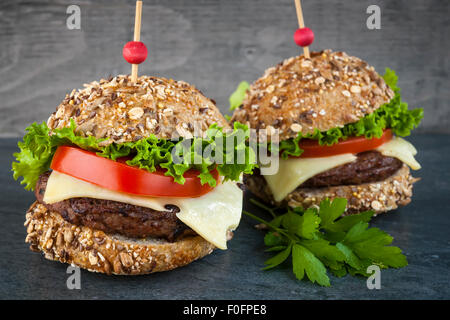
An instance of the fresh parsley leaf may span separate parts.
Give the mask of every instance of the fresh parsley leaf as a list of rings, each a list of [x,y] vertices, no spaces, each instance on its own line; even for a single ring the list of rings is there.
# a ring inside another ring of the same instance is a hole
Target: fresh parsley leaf
[[[300,227],[297,231],[297,235],[305,239],[314,239],[319,229],[319,225],[321,221],[321,219],[318,215],[316,210],[310,208],[302,215],[297,214],[295,215],[302,217]]]
[[[347,275],[347,269],[344,264],[339,267],[341,268],[335,269],[330,268],[330,271],[334,276],[339,277],[339,278],[344,276]]]
[[[356,214],[346,216],[339,218],[344,214],[347,203],[347,199],[343,198],[337,198],[332,202],[327,199],[323,200],[320,204],[320,217],[322,220],[321,228],[327,231],[335,233],[330,236],[339,236],[339,233],[347,231],[352,227],[359,222],[368,222],[373,215],[373,211],[368,211]],[[338,220],[336,219],[341,218]]]
[[[281,251],[285,249],[287,247],[283,245],[279,245],[281,246],[274,246],[267,249],[264,251],[268,252]]]
[[[327,230],[334,232],[346,232],[356,224],[359,222],[369,222],[372,217],[375,213],[372,211],[365,211],[367,212],[363,212],[356,214],[348,215],[341,218],[332,224],[329,225]]]
[[[318,238],[314,240],[303,240],[299,243],[310,251],[318,258],[327,266],[331,268],[336,270],[342,268],[342,263],[345,259],[345,255],[341,252],[337,246],[332,244],[328,241],[322,238]]]
[[[294,235],[298,233],[303,222],[303,217],[290,210],[289,209],[287,213],[283,215],[281,222],[282,227],[287,230],[288,233],[293,236]]]
[[[264,238],[264,242],[266,246],[278,246],[284,244],[285,241],[284,240],[280,235],[275,232],[267,232]]]
[[[345,260],[348,265],[355,269],[361,269],[363,265],[361,261],[353,252],[350,248],[343,244],[339,242],[336,244],[336,248],[345,256]]]
[[[407,265],[407,261],[405,256],[401,254],[401,249],[393,246],[387,246],[392,243],[393,239],[392,237],[383,231],[377,228],[368,228],[368,223],[360,222],[351,228],[342,242],[343,244],[348,246],[359,258],[369,260],[375,264],[385,267],[390,267],[399,268]]]
[[[288,247],[271,258],[266,261],[265,263],[267,266],[263,268],[263,270],[267,270],[275,267],[279,265],[285,261],[289,256],[291,253],[292,249],[292,245],[289,245]]]
[[[323,286],[330,286],[330,281],[327,275],[326,268],[318,258],[312,253],[307,249],[299,244],[295,244],[292,249],[293,263],[293,271],[296,276],[299,280],[303,279],[305,272],[309,280],[314,283],[316,282]]]
[[[320,216],[322,223],[322,228],[329,229],[336,219],[340,217],[344,213],[347,203],[347,199],[343,198],[337,198],[332,202],[328,199],[323,200],[320,204],[319,216]]]
[[[306,275],[309,280],[323,286],[330,286],[327,268],[334,276],[341,277],[347,274],[367,276],[367,267],[371,265],[377,265],[383,268],[392,267],[400,268],[407,265],[406,257],[402,254],[400,249],[391,245],[393,238],[386,233],[377,228],[369,228],[368,223],[374,213],[370,211],[342,217],[347,203],[346,199],[337,198],[332,201],[327,199],[320,202],[319,209],[311,208],[304,210],[300,208],[288,209],[285,213],[276,215],[280,209],[268,207],[252,199],[253,203],[270,213],[273,219],[269,222],[246,211],[244,213],[256,220],[267,225],[269,229],[264,238],[264,243],[268,247],[267,252],[279,252],[274,256],[267,260],[265,269],[272,269],[285,261],[292,255],[293,272],[300,281]]]

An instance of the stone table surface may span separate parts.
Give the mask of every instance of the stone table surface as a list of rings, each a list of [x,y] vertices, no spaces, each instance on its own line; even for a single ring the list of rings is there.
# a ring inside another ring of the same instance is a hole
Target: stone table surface
[[[448,201],[450,197],[450,135],[416,135],[409,138],[419,150],[417,158],[424,168],[414,175],[423,178],[415,186],[413,200],[411,204],[387,215],[377,216],[371,225],[379,227],[395,237],[394,244],[402,248],[410,264],[402,269],[381,270],[381,290],[368,290],[364,278],[346,276],[340,279],[330,275],[332,286],[327,289],[304,281],[296,280],[288,265],[269,271],[262,271],[263,262],[271,255],[264,252],[263,233],[253,228],[255,222],[244,216],[227,251],[218,250],[203,259],[176,270],[152,275],[128,277],[110,276],[81,271],[81,290],[67,290],[66,281],[70,275],[66,273],[67,265],[46,260],[40,254],[31,252],[24,240],[26,231],[23,225],[25,212],[34,199],[32,192],[28,192],[12,179],[11,172],[12,153],[16,151],[17,139],[0,139],[0,179],[0,294],[0,299],[450,299],[450,265],[450,206]],[[255,213],[264,214],[248,203],[251,194],[246,194],[246,209]]]

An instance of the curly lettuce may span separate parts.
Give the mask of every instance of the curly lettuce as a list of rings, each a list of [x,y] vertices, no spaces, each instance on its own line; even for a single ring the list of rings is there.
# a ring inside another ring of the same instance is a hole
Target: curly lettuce
[[[256,157],[253,150],[246,145],[249,134],[248,127],[235,122],[233,132],[225,132],[218,125],[213,125],[207,130],[206,138],[200,138],[173,140],[160,139],[153,135],[135,142],[128,142],[120,144],[114,143],[104,146],[100,143],[107,139],[98,139],[92,136],[85,137],[76,135],[76,124],[72,120],[70,126],[65,128],[50,130],[44,121],[40,124],[34,123],[29,126],[23,140],[18,143],[20,152],[13,154],[17,161],[12,163],[13,178],[17,180],[22,177],[21,184],[25,184],[25,189],[30,190],[34,188],[40,175],[49,169],[54,154],[58,146],[66,145],[77,146],[83,149],[96,152],[100,156],[113,160],[123,157],[129,157],[127,164],[152,172],[156,171],[158,167],[165,169],[165,175],[173,177],[174,181],[180,184],[185,183],[184,173],[192,168],[198,170],[202,185],[206,183],[213,187],[217,184],[211,172],[215,167],[224,180],[239,180],[241,173],[251,174],[256,166]],[[225,143],[233,138],[234,144]],[[233,159],[241,159],[240,164]],[[240,157],[243,153],[245,157]]]

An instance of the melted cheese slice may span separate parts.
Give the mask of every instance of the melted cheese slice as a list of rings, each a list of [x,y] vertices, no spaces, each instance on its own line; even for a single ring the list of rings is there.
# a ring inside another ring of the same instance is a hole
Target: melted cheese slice
[[[376,150],[386,156],[394,157],[398,159],[406,164],[414,170],[417,170],[421,168],[421,166],[414,157],[417,153],[416,148],[409,142],[399,137],[394,137],[394,138],[377,148]]]
[[[341,165],[354,161],[357,157],[352,154],[348,153],[334,156],[314,158],[297,158],[279,159],[279,169],[276,174],[264,176],[265,179],[274,196],[275,201],[281,201],[301,184],[310,178],[320,173]]]
[[[333,168],[356,160],[356,156],[352,154],[343,154],[335,156],[315,158],[291,158],[284,160],[280,158],[279,171],[274,175],[270,175],[264,176],[268,185],[272,192],[276,201],[281,201],[290,193],[309,178]],[[399,137],[394,138],[377,148],[376,150],[386,156],[395,157],[409,166],[415,171],[421,168],[420,164],[416,161],[414,157],[418,152],[413,145],[407,141]]]
[[[71,198],[84,197],[116,201],[149,208],[159,211],[165,211],[164,205],[171,204],[179,206],[180,212],[176,214],[179,219],[195,231],[206,240],[221,249],[226,249],[227,235],[227,231],[236,229],[240,221],[242,208],[243,191],[237,187],[235,182],[228,181],[220,184],[210,192],[198,198],[175,198],[165,197],[157,198],[133,195],[115,191],[109,190],[56,171],[52,171],[48,181],[43,201],[50,204]]]

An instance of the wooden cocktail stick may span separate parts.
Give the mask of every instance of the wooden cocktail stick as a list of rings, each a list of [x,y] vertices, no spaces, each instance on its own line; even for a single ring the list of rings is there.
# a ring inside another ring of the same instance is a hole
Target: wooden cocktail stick
[[[139,42],[140,40],[141,23],[142,13],[142,1],[136,1],[135,25],[134,28],[134,41]],[[137,81],[138,73],[138,64],[132,64],[132,68],[131,77],[132,82],[136,82]]]
[[[296,11],[298,20],[299,28],[301,29],[305,28],[301,4],[300,0],[295,0]],[[310,57],[309,46],[304,46],[303,49],[305,58],[309,59]]]

